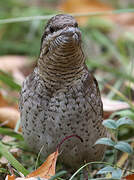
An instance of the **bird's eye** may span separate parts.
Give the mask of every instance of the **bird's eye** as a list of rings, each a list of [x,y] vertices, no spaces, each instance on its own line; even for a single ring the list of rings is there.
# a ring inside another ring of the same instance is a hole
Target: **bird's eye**
[[[54,32],[54,28],[52,27],[50,27],[50,32],[53,33]]]

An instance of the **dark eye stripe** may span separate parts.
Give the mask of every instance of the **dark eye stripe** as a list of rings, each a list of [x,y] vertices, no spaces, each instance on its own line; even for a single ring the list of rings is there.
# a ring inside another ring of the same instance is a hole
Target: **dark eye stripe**
[[[73,25],[76,27],[78,27],[78,23],[77,22]]]
[[[55,31],[53,27],[50,27],[50,32],[53,33]]]

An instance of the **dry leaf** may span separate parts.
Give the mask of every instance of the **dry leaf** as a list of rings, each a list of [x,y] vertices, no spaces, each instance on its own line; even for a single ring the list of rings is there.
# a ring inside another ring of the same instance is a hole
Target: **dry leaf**
[[[2,93],[0,93],[0,123],[1,123],[7,126],[8,127],[13,128],[17,125],[16,124],[20,117],[20,113],[19,112],[16,108],[16,105],[10,105],[8,101],[3,97]],[[11,106],[13,107],[10,107]]]
[[[33,177],[29,178],[17,178],[14,180],[39,180],[37,178]],[[45,178],[44,178],[40,178],[40,180],[49,180]]]
[[[19,158],[22,153],[22,150],[18,148],[13,148],[11,149],[10,150],[10,154],[11,152],[13,156],[17,158],[18,156]]]
[[[4,144],[11,143],[14,139],[15,138],[7,135],[3,136],[3,138],[1,140]]]
[[[11,175],[7,175],[5,180],[36,180],[38,179],[33,177],[29,178],[21,177],[15,178],[15,176],[13,175],[9,176]],[[44,178],[40,178],[40,180],[49,180],[45,178]]]
[[[1,107],[0,110],[0,122],[4,122],[7,121],[6,127],[7,126],[11,128],[13,128],[17,125],[16,124],[20,117],[20,113],[15,109],[11,107]]]
[[[134,180],[134,174],[129,174],[131,175],[128,175],[122,179],[129,180]]]
[[[120,101],[108,99],[104,97],[102,97],[103,107],[104,111],[109,112],[113,112],[125,109],[128,109],[130,107],[127,103]]]
[[[1,56],[0,59],[0,69],[7,72],[11,73],[15,71],[16,70],[17,70],[23,66],[27,64],[28,60],[28,58],[23,56]]]
[[[25,80],[25,76],[22,74],[23,73],[17,70],[13,72],[13,76],[15,80],[18,84],[22,85],[23,81]]]
[[[3,165],[7,165],[8,164],[8,160],[4,157],[2,156],[0,159],[0,164]]]
[[[123,166],[125,162],[128,158],[128,153],[123,153],[123,154],[120,158],[117,163],[117,166],[121,167],[122,166]]]
[[[9,106],[8,102],[6,100],[3,96],[1,92],[0,93],[0,107],[7,106]]]
[[[104,97],[102,97],[103,106],[104,114],[104,119],[107,119],[113,112],[125,109],[128,109],[129,107],[129,105],[125,102],[114,100],[108,99]]]
[[[5,179],[6,180],[15,180],[15,175],[10,175],[12,176],[8,175],[7,175]]]
[[[59,9],[67,13],[87,13],[91,12],[104,11],[112,10],[113,9],[110,5],[102,3],[101,1],[97,0],[91,1],[93,0],[65,0],[67,1],[62,1],[64,2],[60,4]],[[78,20],[80,25],[85,25],[89,17],[85,17],[87,16],[78,18],[76,19]],[[109,17],[108,15],[107,17]]]
[[[22,84],[22,83],[25,78],[23,74],[20,70],[20,68],[27,66],[30,61],[28,61],[28,58],[24,56],[1,56],[0,59],[0,69],[6,72],[11,73],[15,80],[20,84]]]
[[[51,178],[51,177],[55,175],[55,168],[58,155],[58,148],[57,151],[49,155],[45,162],[41,165],[38,169],[26,176],[26,178],[24,177],[20,178],[22,177],[15,178],[15,176],[13,175],[11,176],[7,175],[5,180],[37,180],[37,177],[40,177],[41,179],[42,180],[47,180]]]
[[[131,26],[129,25],[134,25],[134,13],[122,13],[120,14],[117,15],[119,16],[115,16],[113,20],[118,23],[122,25],[123,25],[127,26],[125,25]]]
[[[32,177],[37,177],[44,178],[48,179],[55,175],[55,168],[58,155],[58,148],[57,151],[48,156],[48,157],[44,163],[36,170],[28,175],[27,174],[27,178]]]
[[[10,92],[6,92],[3,88],[1,91],[0,89],[0,107],[11,107],[17,109],[18,109],[18,104],[12,101],[11,101],[10,97],[8,100],[9,95],[11,96],[12,95],[8,93]],[[19,96],[15,96],[16,98]],[[7,95],[8,97],[6,97]]]

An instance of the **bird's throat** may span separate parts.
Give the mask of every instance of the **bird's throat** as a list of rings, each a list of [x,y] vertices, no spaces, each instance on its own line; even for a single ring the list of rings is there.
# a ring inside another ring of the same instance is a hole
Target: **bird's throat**
[[[38,70],[40,75],[48,84],[49,85],[54,87],[57,86],[61,88],[67,86],[68,86],[80,78],[84,71],[84,63],[85,59],[84,54],[81,48],[82,47],[74,47],[69,46],[68,48],[66,47],[67,48],[62,47],[62,48],[59,47],[52,51],[50,51],[45,55],[40,56],[39,60],[38,61]]]

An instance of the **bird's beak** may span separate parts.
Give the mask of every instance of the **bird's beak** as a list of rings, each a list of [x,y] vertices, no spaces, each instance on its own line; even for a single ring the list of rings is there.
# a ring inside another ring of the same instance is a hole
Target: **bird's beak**
[[[81,33],[79,29],[74,27],[68,27],[64,28],[64,29],[61,34],[62,35],[64,35],[67,39],[68,37],[68,41],[70,39],[71,40],[75,43],[80,43],[81,41]]]

